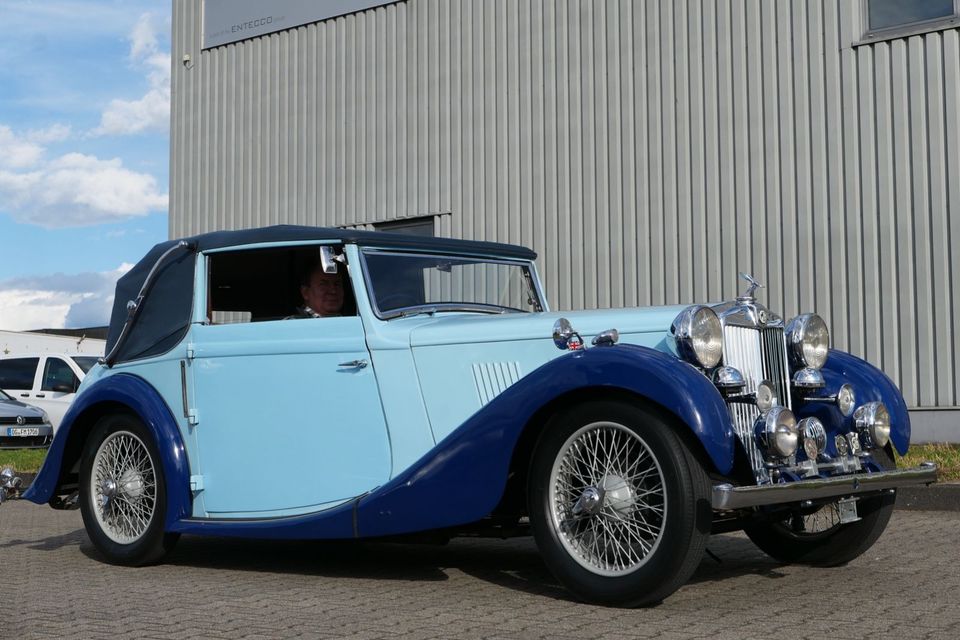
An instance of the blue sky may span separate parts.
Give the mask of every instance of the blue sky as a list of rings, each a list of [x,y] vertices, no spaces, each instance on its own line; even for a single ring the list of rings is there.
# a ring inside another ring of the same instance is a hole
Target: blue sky
[[[169,136],[170,0],[0,0],[0,24],[4,25],[0,46],[0,330],[88,326],[107,323],[115,279],[154,244],[167,238]]]

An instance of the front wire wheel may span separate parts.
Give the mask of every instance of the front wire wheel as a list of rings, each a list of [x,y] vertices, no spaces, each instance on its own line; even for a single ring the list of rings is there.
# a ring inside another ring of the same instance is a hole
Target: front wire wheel
[[[657,548],[663,536],[663,523],[666,516],[666,491],[659,463],[641,438],[622,425],[609,422],[599,422],[584,426],[568,438],[557,457],[550,476],[550,502],[554,527],[561,533],[560,539],[572,557],[588,570],[603,576],[625,575],[639,568]]]
[[[535,448],[528,478],[528,508],[535,540],[548,567],[569,590],[583,600],[605,605],[638,606],[659,602],[685,582],[699,564],[711,527],[710,485],[704,471],[669,423],[657,412],[624,402],[594,401],[577,405],[553,417],[547,424]]]
[[[164,532],[164,519],[167,505],[163,468],[152,434],[137,417],[123,412],[102,417],[94,427],[85,445],[80,472],[80,504],[85,528],[94,545],[110,563],[137,566],[157,561],[173,547],[180,535]]]

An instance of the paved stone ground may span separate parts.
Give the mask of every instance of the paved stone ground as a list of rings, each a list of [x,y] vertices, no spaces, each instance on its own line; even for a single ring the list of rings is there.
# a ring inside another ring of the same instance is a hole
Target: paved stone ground
[[[137,570],[104,565],[87,539],[78,512],[59,512],[25,503],[10,503],[0,508],[0,632],[7,638],[268,638],[282,637],[417,638],[780,638],[943,638],[960,639],[960,512],[897,511],[883,538],[864,556],[844,568],[820,569],[779,565],[762,554],[742,535],[715,536],[708,547],[722,562],[706,557],[690,582],[660,606],[642,610],[605,609],[573,602],[545,569],[531,541],[458,540],[445,547],[386,544],[275,543],[186,537],[164,564]]]

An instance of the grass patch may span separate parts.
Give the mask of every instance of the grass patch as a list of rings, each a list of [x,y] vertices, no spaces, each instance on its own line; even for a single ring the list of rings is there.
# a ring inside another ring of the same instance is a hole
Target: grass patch
[[[11,467],[18,473],[34,473],[38,472],[47,453],[47,449],[20,449],[18,450],[0,450],[0,469]]]
[[[960,445],[950,444],[924,444],[922,445],[911,445],[906,456],[898,456],[898,466],[905,467],[914,467],[925,461],[935,462],[939,467],[939,481],[960,481]]]

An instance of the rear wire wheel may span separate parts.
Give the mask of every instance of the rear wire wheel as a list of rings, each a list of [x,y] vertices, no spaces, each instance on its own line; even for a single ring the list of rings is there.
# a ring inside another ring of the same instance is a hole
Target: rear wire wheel
[[[86,444],[81,463],[80,504],[85,527],[93,544],[112,564],[141,565],[157,561],[170,550],[177,541],[178,535],[165,533],[163,529],[166,509],[166,494],[162,464],[151,434],[137,417],[129,414],[116,414],[103,417],[95,426]]]
[[[681,586],[698,566],[710,529],[709,483],[701,467],[672,429],[657,414],[626,403],[599,401],[582,404],[550,420],[534,451],[528,485],[530,516],[535,538],[549,568],[568,589],[584,600],[608,605],[635,606],[658,602]]]

